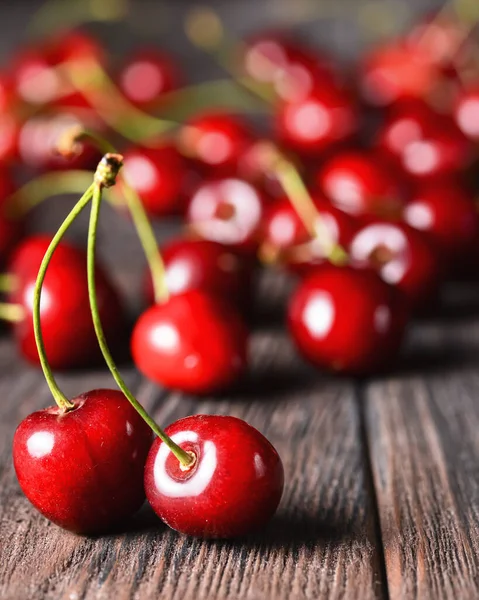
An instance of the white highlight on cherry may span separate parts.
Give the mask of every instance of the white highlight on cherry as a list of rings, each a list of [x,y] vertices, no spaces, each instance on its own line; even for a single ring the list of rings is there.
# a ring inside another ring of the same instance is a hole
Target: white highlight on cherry
[[[194,497],[203,493],[211,481],[217,465],[217,455],[215,443],[208,440],[203,442],[201,452],[201,458],[197,464],[194,474],[188,479],[181,481],[177,481],[170,477],[166,470],[166,461],[171,452],[165,444],[161,444],[155,460],[153,471],[156,489],[165,496],[178,498],[183,497]],[[185,442],[198,443],[198,434],[193,431],[183,431],[171,436],[171,438],[176,444],[180,445]]]

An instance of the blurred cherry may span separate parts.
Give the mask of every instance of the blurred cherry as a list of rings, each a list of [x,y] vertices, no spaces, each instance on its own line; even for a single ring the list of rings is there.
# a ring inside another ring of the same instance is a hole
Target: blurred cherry
[[[249,303],[251,293],[252,267],[251,263],[233,252],[226,246],[210,240],[175,238],[161,247],[161,254],[165,267],[166,285],[170,296],[193,290],[198,290],[213,295],[238,306],[243,307]],[[151,277],[148,272],[146,279],[146,295],[148,304],[153,304],[154,300]]]
[[[349,253],[352,263],[357,267],[374,268],[383,280],[399,289],[408,301],[412,310],[426,309],[437,296],[443,273],[441,255],[425,234],[400,222],[388,222],[375,220],[359,229],[349,245]]]
[[[218,173],[218,169],[226,169],[228,173],[235,169],[239,158],[254,138],[252,133],[247,125],[240,117],[220,112],[212,112],[199,115],[189,120],[180,130],[178,138],[178,147],[185,156],[196,161],[204,168]]]
[[[289,148],[307,156],[319,156],[345,142],[351,139],[358,129],[358,119],[357,110],[350,96],[338,87],[331,85],[318,86],[306,97],[296,101],[284,102],[277,107],[275,117],[275,127],[278,138],[282,144]]]
[[[473,156],[471,144],[448,115],[440,115],[424,104],[420,103],[407,103],[397,107],[391,114],[380,130],[377,139],[378,147],[396,161],[405,173],[414,180],[433,180],[439,177],[447,177],[464,171],[472,161]]]
[[[356,229],[356,224],[350,216],[333,206],[324,198],[318,195],[312,195],[313,201],[319,214],[318,227],[318,237],[314,239],[310,237],[297,213],[288,199],[279,200],[267,210],[263,224],[263,241],[262,250],[266,254],[265,259],[277,259],[289,270],[301,275],[308,273],[315,267],[325,261],[328,249],[336,243],[346,248],[353,236]]]
[[[185,196],[185,187],[188,181],[189,171],[187,162],[172,145],[166,145],[158,148],[131,147],[124,152],[124,163],[123,172],[125,179],[138,193],[146,209],[151,216],[158,217],[179,214],[184,210],[186,201]]]
[[[435,183],[421,186],[404,207],[403,218],[410,226],[426,233],[438,247],[449,264],[454,265],[465,260],[473,249],[479,234],[479,216],[473,199],[456,184]]]
[[[254,255],[260,242],[260,230],[266,203],[266,198],[260,191],[251,184],[238,178],[223,178],[214,180],[206,181],[199,186],[191,199],[187,214],[187,221],[194,232],[202,238],[218,242],[249,255]]]
[[[128,56],[117,75],[119,89],[128,100],[139,107],[147,108],[161,101],[163,95],[178,88],[183,80],[183,76],[180,65],[169,55],[156,49],[152,48],[139,50]]]
[[[347,151],[336,155],[326,161],[316,174],[316,182],[322,191],[336,207],[354,216],[365,214],[384,215],[399,215],[403,202],[403,189],[395,174],[379,157],[367,152]]]
[[[49,266],[42,291],[41,310],[41,319],[42,331],[48,359],[53,369],[64,369],[88,365],[97,361],[101,355],[93,326],[88,297],[86,265],[86,252],[66,242],[62,242],[54,254]],[[16,279],[16,286],[9,296],[9,301],[22,306],[25,311],[25,318],[14,325],[14,334],[22,355],[30,362],[38,364],[39,360],[33,327],[33,292],[39,267],[51,240],[48,236],[31,236],[23,241],[16,249],[11,258],[8,271]],[[125,325],[123,311],[119,296],[102,267],[97,265],[97,293],[102,323],[107,337],[112,344],[122,339]]]

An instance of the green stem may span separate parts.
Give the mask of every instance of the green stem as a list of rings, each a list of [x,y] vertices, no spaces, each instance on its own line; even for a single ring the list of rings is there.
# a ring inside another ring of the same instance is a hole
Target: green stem
[[[272,162],[271,172],[275,174],[309,235],[314,239],[323,239],[323,236],[328,235],[328,231],[324,226],[321,216],[314,203],[302,179],[294,165],[277,153]],[[334,264],[343,265],[348,259],[348,255],[346,251],[339,243],[329,240],[325,245],[328,260]]]
[[[87,190],[73,208],[64,221],[53,238],[45,254],[39,269],[33,295],[33,321],[35,338],[39,356],[44,375],[53,397],[58,406],[64,411],[74,408],[74,404],[69,401],[57,385],[47,358],[41,328],[40,305],[42,288],[50,260],[63,237],[65,233],[87,204],[91,201],[93,192],[95,185],[91,184]]]
[[[124,177],[121,177],[122,181],[121,187],[139,239],[151,274],[153,285],[155,301],[159,303],[166,301],[169,295],[166,283],[165,268],[163,260],[161,256],[153,229],[142,202],[135,189],[127,183]],[[100,150],[106,154],[116,152],[115,148],[108,141],[98,134],[87,129],[78,130],[76,136],[70,141],[74,144],[81,139],[89,138]]]
[[[165,267],[152,226],[140,198],[135,190],[126,182],[124,177],[122,177],[122,190],[127,203],[128,208],[132,218],[149,267],[153,283],[155,303],[161,303],[167,301],[169,296],[166,279]]]
[[[160,438],[176,457],[184,467],[190,467],[194,461],[190,455],[171,440],[148,414],[129,389],[121,376],[109,350],[101,322],[97,303],[95,279],[95,253],[98,222],[102,196],[102,186],[97,182],[94,187],[89,228],[88,241],[88,256],[87,260],[88,278],[88,288],[90,304],[94,327],[103,356],[114,379],[120,389],[138,413],[150,427],[156,435]]]
[[[129,102],[119,91],[100,64],[94,60],[89,59],[82,61],[74,61],[67,63],[63,69],[65,76],[69,78],[74,87],[80,91],[94,108],[105,122],[128,139],[134,141],[141,141],[145,144],[155,146],[159,144],[157,138],[171,131],[179,125],[175,122],[159,119],[142,111]]]
[[[91,184],[92,174],[90,171],[82,170],[68,170],[70,171],[46,173],[32,180],[24,185],[8,198],[6,210],[11,218],[20,218],[47,198],[64,194],[82,194],[85,189]],[[111,198],[109,194],[109,202]]]
[[[18,322],[22,321],[25,317],[25,310],[23,306],[19,304],[4,303],[0,302],[0,320],[11,322]]]

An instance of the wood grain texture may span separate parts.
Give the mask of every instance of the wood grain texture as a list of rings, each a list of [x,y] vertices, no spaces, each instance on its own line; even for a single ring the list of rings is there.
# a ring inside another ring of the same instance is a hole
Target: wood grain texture
[[[0,463],[0,598],[21,600],[28,598],[80,600],[108,598],[129,599],[137,598],[206,599],[279,599],[362,598],[366,600],[383,597],[383,584],[368,480],[364,465],[360,426],[353,386],[347,383],[315,377],[298,362],[284,336],[271,332],[257,332],[253,345],[253,374],[242,390],[222,399],[205,399],[201,402],[178,394],[165,395],[149,384],[140,381],[131,370],[127,372],[140,400],[154,409],[155,418],[164,423],[193,412],[230,413],[244,418],[265,433],[277,447],[284,460],[287,484],[279,513],[267,529],[251,538],[234,542],[207,542],[185,538],[168,529],[147,509],[143,510],[124,532],[96,539],[80,538],[51,525],[31,508],[16,484],[10,458],[10,443],[15,423],[29,412],[48,402],[48,394],[38,372],[19,366],[9,343],[3,341],[0,347],[4,360],[0,385],[3,399],[0,415],[1,430]],[[82,386],[92,387],[110,385],[108,376],[101,371],[60,378],[68,393],[78,392]]]
[[[384,550],[389,595],[392,600],[406,598],[426,600],[478,599],[479,595],[479,389],[478,359],[479,323],[477,316],[468,315],[463,304],[453,321],[417,327],[412,355],[422,357],[418,367],[422,374],[401,374],[390,380],[372,382],[365,387],[363,398]]]

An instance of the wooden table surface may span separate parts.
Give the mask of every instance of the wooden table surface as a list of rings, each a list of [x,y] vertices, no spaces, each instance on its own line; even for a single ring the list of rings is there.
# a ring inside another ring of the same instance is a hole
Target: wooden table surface
[[[266,529],[250,539],[232,542],[203,541],[185,538],[168,529],[145,507],[123,532],[98,538],[82,538],[51,525],[30,506],[18,487],[11,462],[11,442],[15,427],[27,414],[53,402],[40,372],[23,364],[6,333],[0,341],[0,598],[7,600],[48,599],[85,600],[109,599],[234,600],[348,599],[478,599],[479,590],[479,284],[450,285],[445,292],[441,309],[432,317],[413,323],[403,356],[392,372],[379,378],[361,380],[333,377],[314,371],[299,361],[281,325],[280,309],[292,283],[275,274],[268,274],[260,281],[259,302],[262,311],[251,342],[252,373],[240,390],[220,398],[197,399],[159,389],[141,378],[129,363],[122,367],[127,381],[159,423],[166,424],[189,413],[229,413],[245,419],[264,433],[278,449],[284,461],[286,477],[285,493],[276,517]],[[140,283],[141,253],[127,222],[105,209],[100,237],[100,252],[134,307]],[[60,374],[59,381],[67,395],[114,384],[106,370]],[[50,230],[59,223],[72,201],[59,198],[35,213],[35,227]],[[22,25],[18,6],[7,13],[11,32]],[[75,228],[74,238],[85,237],[84,218]],[[240,13],[237,1],[229,17],[236,23]]]

